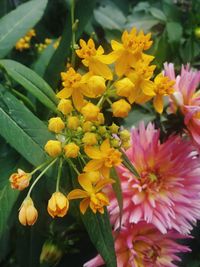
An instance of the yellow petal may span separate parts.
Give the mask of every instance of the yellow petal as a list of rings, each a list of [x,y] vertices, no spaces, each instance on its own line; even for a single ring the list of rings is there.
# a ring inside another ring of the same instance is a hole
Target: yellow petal
[[[55,196],[56,200],[56,203],[59,209],[62,209],[66,207],[67,205],[67,199],[62,193],[58,192],[57,192]]]
[[[158,95],[154,97],[153,102],[154,107],[157,112],[161,114],[163,111],[163,97],[159,95]]]
[[[117,74],[119,77],[126,73],[128,69],[128,58],[129,54],[125,51],[123,51],[123,52],[119,58],[117,60],[115,64],[115,70]]]
[[[110,175],[110,168],[103,166],[100,170],[101,173],[103,177],[108,178]]]
[[[88,197],[88,193],[83,190],[79,189],[75,189],[73,190],[68,194],[67,198],[70,200],[75,199],[84,198]]]
[[[81,173],[78,177],[78,179],[79,183],[86,192],[92,193],[94,190],[93,191],[92,181],[89,179],[88,178],[86,174],[84,172],[82,175]]]
[[[83,170],[86,172],[88,172],[98,170],[102,167],[103,163],[102,160],[92,160],[88,162],[85,166]]]
[[[63,98],[69,98],[71,96],[72,92],[72,88],[65,88],[63,89],[59,92],[57,93],[57,97],[62,99]]]
[[[84,150],[88,157],[92,158],[93,159],[100,159],[102,158],[102,154],[99,148],[100,147],[90,146],[85,146]]]
[[[73,102],[77,110],[80,111],[80,110],[84,105],[85,104],[83,96],[78,89],[74,89],[72,95]]]
[[[116,182],[112,179],[108,179],[104,178],[105,179],[101,179],[96,185],[94,189],[95,189],[95,192],[98,192],[107,185],[110,184],[114,183]]]
[[[155,90],[155,85],[152,81],[148,80],[142,80],[141,85],[140,83],[141,87],[141,88],[144,94],[149,96],[153,96],[155,95],[154,88]]]
[[[109,139],[105,139],[107,140],[104,140],[100,147],[100,150],[105,153],[109,151],[110,149],[110,144]]]
[[[113,50],[119,50],[123,49],[123,45],[120,43],[114,40],[111,40],[111,46]]]
[[[89,70],[93,72],[94,74],[102,76],[106,79],[108,80],[112,80],[113,76],[111,71],[107,65],[101,62],[97,59],[94,59],[94,58],[89,61]]]
[[[84,215],[89,205],[90,201],[90,199],[88,198],[84,199],[80,202],[80,210],[83,215]]]

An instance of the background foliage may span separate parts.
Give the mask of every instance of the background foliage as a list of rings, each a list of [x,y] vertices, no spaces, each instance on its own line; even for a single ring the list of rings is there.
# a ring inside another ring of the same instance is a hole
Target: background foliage
[[[71,37],[70,0],[33,0],[29,1],[15,0],[0,0],[0,83],[0,148],[0,266],[5,267],[31,267],[40,266],[39,257],[45,240],[50,240],[62,251],[63,256],[58,266],[81,266],[84,262],[92,257],[96,252],[85,230],[80,217],[75,225],[73,218],[74,214],[62,220],[58,219],[52,222],[45,210],[45,205],[52,191],[54,175],[49,173],[47,179],[42,180],[43,185],[34,193],[41,215],[37,224],[30,229],[22,227],[17,220],[17,211],[23,198],[23,194],[19,194],[10,189],[8,182],[9,175],[19,167],[28,169],[33,165],[39,164],[46,156],[43,151],[43,147],[46,141],[52,137],[47,130],[45,122],[55,110],[56,102],[55,94],[60,84],[60,78],[59,74],[64,68],[71,51],[70,47]],[[159,1],[115,0],[76,0],[75,18],[79,20],[77,35],[77,39],[82,37],[87,39],[91,36],[109,50],[108,42],[113,38],[118,39],[124,29],[129,29],[134,26],[147,32],[151,30],[154,42],[151,52],[156,56],[156,63],[161,71],[164,61],[175,62],[177,70],[189,61],[193,67],[200,68],[200,0],[182,1],[163,0]],[[137,125],[140,120],[161,123],[165,118],[156,117],[150,105],[142,107],[136,106],[128,119],[121,123],[127,126]],[[200,258],[198,249],[200,244],[200,231],[198,225],[194,230],[195,239],[188,241],[193,251],[190,255],[183,255],[182,267],[200,267]],[[21,52],[14,49],[15,44],[31,28],[36,29],[36,37],[32,42],[32,49]],[[44,42],[44,38],[50,38],[54,41],[61,36],[60,46],[55,50],[52,43],[39,54],[34,44]],[[46,263],[41,266],[53,266]],[[26,64],[27,68],[20,64]],[[19,61],[17,63],[10,60]]]

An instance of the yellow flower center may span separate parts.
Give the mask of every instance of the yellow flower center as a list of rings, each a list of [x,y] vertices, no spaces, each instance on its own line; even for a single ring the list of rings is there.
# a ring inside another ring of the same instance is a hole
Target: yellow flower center
[[[78,72],[77,74],[73,68],[71,68],[65,73],[61,73],[62,81],[63,81],[62,84],[64,87],[69,88],[73,87],[74,88],[78,87],[81,80],[81,76]]]
[[[155,93],[159,95],[169,95],[173,93],[174,91],[174,87],[173,89],[174,83],[175,82],[168,79],[170,78],[160,75],[160,77],[156,78],[155,81],[155,85],[156,85],[155,89]]]
[[[113,148],[112,148],[106,153],[105,162],[105,166],[109,168],[111,168],[113,166],[119,165],[121,162],[121,153],[117,150]]]

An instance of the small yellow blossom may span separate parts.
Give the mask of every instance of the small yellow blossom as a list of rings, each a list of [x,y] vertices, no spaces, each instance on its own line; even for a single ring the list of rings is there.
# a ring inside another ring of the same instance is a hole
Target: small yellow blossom
[[[115,83],[115,86],[117,90],[116,91],[117,95],[120,96],[124,97],[129,98],[131,94],[135,89],[135,85],[133,83],[130,79],[126,77],[127,78],[124,78]]]
[[[34,224],[36,221],[38,217],[38,213],[31,198],[29,197],[28,196],[23,202],[20,208],[19,215],[18,217],[21,224],[25,226],[28,225],[30,226]]]
[[[95,45],[93,40],[91,39],[89,39],[87,43],[83,40],[81,38],[80,43],[80,49],[76,50],[77,55],[81,58],[82,58],[82,63],[87,67],[89,67],[89,71],[95,75],[98,75],[103,77],[108,80],[112,80],[112,73],[108,66],[105,64],[110,64],[109,59],[104,55],[104,50],[102,46],[99,46],[97,50],[95,47]]]
[[[56,118],[51,118],[49,121],[48,127],[49,131],[51,131],[55,133],[59,133],[63,131],[62,130],[65,128],[65,124],[60,117],[54,117]]]
[[[84,132],[90,132],[92,129],[93,123],[89,121],[87,121],[83,123],[82,128]]]
[[[54,140],[49,140],[46,144],[44,148],[45,150],[48,154],[48,155],[52,157],[56,157],[60,155],[62,151],[62,146],[60,141]]]
[[[96,172],[87,172],[89,173],[84,173],[78,176],[78,180],[80,185],[81,185],[84,190],[80,189],[76,189],[71,191],[68,195],[68,199],[70,200],[75,199],[83,199],[80,203],[80,210],[82,214],[86,214],[85,213],[89,206],[93,212],[96,213],[97,211],[103,214],[104,212],[104,206],[108,206],[109,204],[109,200],[107,196],[104,193],[100,192],[103,188],[109,184],[112,184],[114,181],[111,179],[101,179],[100,177],[100,173]]]
[[[114,123],[113,122],[111,126],[109,126],[109,128],[111,132],[111,133],[116,134],[117,134],[119,130],[119,126],[118,126]]]
[[[105,123],[105,118],[103,113],[99,113],[97,117],[97,119],[96,123],[101,125]]]
[[[80,124],[79,118],[75,116],[69,116],[67,122],[67,127],[72,130],[77,130],[77,129]]]
[[[21,51],[26,50],[30,48],[30,42],[32,37],[36,36],[35,30],[33,29],[31,29],[24,37],[19,39],[20,40],[16,43],[15,47],[17,51],[18,50]]]
[[[31,180],[31,175],[28,173],[27,173],[20,169],[19,168],[17,173],[13,173],[10,177],[9,180],[11,184],[11,186],[13,189],[22,190],[28,187],[29,186],[30,178]]]
[[[121,147],[125,149],[126,150],[128,150],[131,146],[131,145],[130,141],[124,141],[123,143],[122,141]]]
[[[100,111],[99,107],[89,102],[81,109],[81,112],[83,115],[85,119],[85,120],[90,121],[96,121],[98,120],[98,116],[100,112]]]
[[[66,215],[69,208],[69,202],[66,196],[60,192],[54,192],[48,202],[48,208],[47,206],[48,213],[49,213],[52,218],[53,216],[53,218],[57,216],[58,217],[64,217]]]
[[[57,107],[59,111],[60,111],[65,115],[66,115],[72,112],[73,108],[71,100],[67,99],[61,99],[58,105],[58,107]]]
[[[65,157],[66,156],[68,158],[76,158],[78,155],[80,149],[79,146],[78,146],[74,143],[72,142],[64,146]]]
[[[120,134],[120,139],[123,141],[129,141],[131,136],[130,131],[129,131],[125,129],[121,131],[120,130],[119,136]]]
[[[164,96],[168,96],[174,93],[174,87],[175,81],[171,80],[167,77],[161,73],[159,74],[158,74],[154,80],[155,86],[155,90],[154,90],[156,95],[153,100],[154,107],[155,109],[158,113],[162,113],[163,111],[163,106],[164,106],[163,102],[163,98]]]
[[[129,112],[130,112],[131,108],[130,104],[126,101],[123,99],[121,99],[113,103],[111,107],[112,107],[113,116],[116,117],[120,117],[122,118],[127,117]]]
[[[106,87],[105,83],[105,79],[104,78],[100,76],[95,75],[89,78],[87,83],[88,87],[87,96],[91,98],[95,98],[102,95],[105,91]]]
[[[121,157],[121,153],[116,149],[112,148],[108,139],[107,139],[105,140],[104,140],[100,147],[92,146],[85,146],[85,152],[89,158],[93,159],[89,161],[84,168],[85,173],[86,172],[95,171],[99,170],[105,178],[109,176],[110,167],[111,168],[114,166],[118,166],[122,161]]]
[[[82,140],[85,145],[93,145],[97,144],[97,137],[95,133],[86,132],[84,135]]]

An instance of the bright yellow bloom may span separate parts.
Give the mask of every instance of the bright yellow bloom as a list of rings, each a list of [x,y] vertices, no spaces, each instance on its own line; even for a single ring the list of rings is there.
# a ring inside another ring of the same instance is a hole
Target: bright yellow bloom
[[[36,36],[35,30],[33,29],[32,29],[22,38],[20,38],[20,39],[16,44],[15,46],[16,50],[22,51],[30,48],[30,42],[32,37]]]
[[[76,158],[78,155],[80,149],[79,146],[78,146],[74,143],[72,142],[64,146],[65,156],[68,158]]]
[[[28,173],[27,173],[20,169],[19,168],[17,173],[13,173],[10,177],[9,180],[11,184],[11,186],[13,189],[22,190],[28,187],[29,186],[30,178],[31,180],[31,175]]]
[[[64,217],[66,215],[69,208],[69,202],[66,196],[60,192],[54,192],[48,202],[48,208],[47,206],[48,213],[49,213],[52,218],[53,216],[53,218],[57,216],[58,217]]]
[[[96,121],[98,120],[98,116],[100,112],[100,111],[99,107],[95,105],[90,102],[88,102],[81,110],[81,112],[83,115],[85,119],[85,120],[90,121]]]
[[[67,99],[61,99],[58,105],[58,107],[57,107],[59,111],[60,111],[65,115],[66,115],[72,112],[73,108],[71,100]]]
[[[38,217],[38,213],[31,198],[29,197],[23,201],[23,202],[20,208],[19,215],[18,217],[21,224],[25,226],[28,225],[30,226],[34,224],[36,221]]]
[[[85,152],[89,158],[93,159],[89,161],[84,168],[85,173],[86,172],[95,171],[99,170],[105,178],[109,176],[110,167],[111,168],[114,166],[118,166],[122,161],[121,157],[121,153],[117,150],[111,147],[108,139],[107,139],[105,140],[104,140],[100,147],[92,146],[86,146],[85,148]]]
[[[130,104],[126,101],[123,99],[121,99],[113,103],[111,107],[112,107],[113,116],[116,117],[120,117],[122,118],[127,117],[129,112],[130,112],[131,108]]]
[[[104,54],[104,50],[102,46],[99,46],[96,50],[94,42],[92,39],[89,39],[87,43],[84,40],[80,39],[80,49],[76,50],[77,55],[81,58],[83,59],[82,62],[86,67],[89,67],[89,71],[95,75],[98,75],[103,77],[108,80],[112,80],[112,73],[108,66],[105,64],[110,64],[109,59],[108,57],[102,54]]]
[[[105,79],[103,77],[95,75],[94,75],[90,77],[87,82],[88,88],[87,92],[87,96],[91,98],[95,98],[102,95],[105,91],[106,87],[105,83]]]
[[[51,118],[49,121],[48,127],[49,131],[51,131],[55,133],[59,133],[65,128],[65,124],[60,117],[54,117],[56,118]]]
[[[118,76],[122,76],[123,75],[127,72],[130,67],[134,67],[136,62],[142,57],[142,52],[150,48],[152,44],[151,38],[151,34],[144,35],[143,31],[140,31],[137,35],[137,31],[135,27],[129,33],[126,31],[123,32],[121,40],[122,40],[122,44],[114,40],[111,41],[111,45],[113,50],[108,56],[108,60],[115,62],[115,69]]]
[[[67,123],[67,127],[72,130],[77,130],[77,129],[80,124],[79,118],[75,116],[72,116],[68,117]]]
[[[83,137],[82,140],[82,142],[86,145],[93,145],[97,144],[97,137],[95,133],[86,132]]]
[[[70,200],[75,199],[83,199],[80,203],[80,210],[82,214],[84,214],[88,208],[89,206],[95,214],[97,212],[104,213],[104,206],[108,206],[109,204],[109,200],[107,196],[104,193],[100,192],[105,186],[114,182],[112,179],[101,179],[100,177],[100,173],[98,172],[87,172],[89,173],[84,173],[78,176],[78,180],[80,185],[81,185],[84,190],[80,189],[76,189],[71,191],[68,195],[68,199]]]
[[[170,95],[174,93],[174,87],[175,81],[168,79],[170,78],[165,76],[161,73],[159,74],[158,74],[154,80],[155,86],[155,93],[156,95],[153,100],[154,107],[155,109],[158,113],[162,113],[163,111],[163,105],[164,107],[163,101],[163,97],[166,96]]]
[[[56,157],[60,155],[62,151],[62,146],[60,141],[54,140],[49,140],[46,144],[44,148],[47,153],[50,155],[48,156],[55,157]]]

